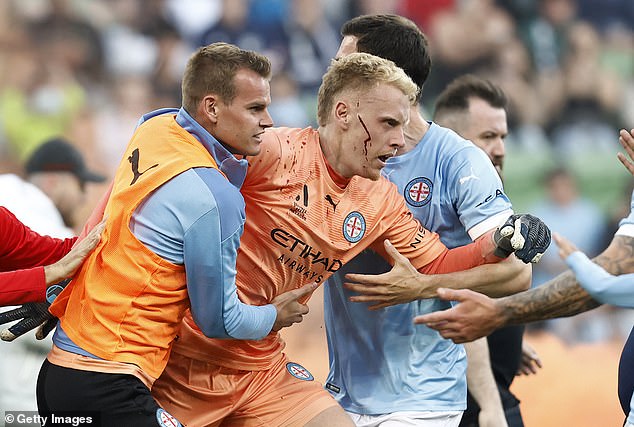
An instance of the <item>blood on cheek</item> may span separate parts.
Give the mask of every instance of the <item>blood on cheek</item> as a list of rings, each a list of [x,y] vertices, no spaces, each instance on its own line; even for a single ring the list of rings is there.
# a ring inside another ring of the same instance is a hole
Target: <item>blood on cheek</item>
[[[368,149],[369,143],[372,139],[372,138],[363,120],[360,115],[357,114],[357,117],[360,123],[367,135],[367,138],[363,141],[364,147],[364,153],[366,156],[366,159],[368,154]]]

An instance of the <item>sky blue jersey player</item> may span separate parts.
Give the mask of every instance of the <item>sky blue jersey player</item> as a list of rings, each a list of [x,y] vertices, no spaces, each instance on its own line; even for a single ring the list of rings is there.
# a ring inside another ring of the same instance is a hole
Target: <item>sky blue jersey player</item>
[[[343,287],[344,275],[349,272],[373,274],[388,271],[390,266],[376,254],[366,251],[342,268],[325,288],[325,316],[330,365],[326,387],[347,412],[359,414],[385,414],[399,412],[446,411],[463,411],[466,406],[466,356],[463,346],[444,339],[434,330],[413,326],[412,316],[447,308],[449,303],[435,299],[425,299],[372,311],[364,304],[347,301],[352,293]],[[430,123],[429,128],[422,139],[411,151],[390,159],[383,171],[384,175],[396,185],[413,213],[427,228],[440,234],[441,239],[449,248],[464,245],[503,222],[513,211],[496,170],[484,152],[449,129]]]

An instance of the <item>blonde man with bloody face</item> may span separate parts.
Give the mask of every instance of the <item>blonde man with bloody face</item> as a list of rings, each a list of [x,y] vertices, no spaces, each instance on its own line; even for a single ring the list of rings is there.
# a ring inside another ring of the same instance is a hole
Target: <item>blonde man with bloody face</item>
[[[502,259],[493,254],[497,247],[491,231],[471,245],[451,250],[446,249],[435,233],[430,232],[411,216],[395,187],[379,174],[385,164],[404,144],[404,127],[409,119],[409,112],[419,89],[393,62],[360,52],[334,61],[323,79],[318,98],[318,129],[269,128],[264,135],[260,154],[249,158],[249,171],[241,191],[245,199],[247,218],[237,263],[237,287],[241,300],[254,305],[264,304],[281,293],[311,282],[320,284],[363,249],[371,247],[388,257],[399,249],[421,273],[449,273]],[[153,394],[164,407],[188,425],[297,426],[352,426],[350,418],[305,368],[282,353],[284,344],[277,332],[259,340],[220,340],[207,338],[199,331],[191,317],[186,316],[166,370],[153,387]]]

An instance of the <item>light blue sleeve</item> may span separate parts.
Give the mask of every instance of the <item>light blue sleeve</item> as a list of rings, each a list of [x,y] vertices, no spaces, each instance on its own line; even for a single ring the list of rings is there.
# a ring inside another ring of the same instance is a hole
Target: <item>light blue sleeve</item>
[[[244,202],[237,188],[232,185],[215,169],[198,168],[185,172],[169,181],[147,198],[134,214],[131,226],[134,235],[149,248],[163,258],[171,262],[185,265],[188,292],[194,321],[206,336],[216,338],[261,339],[271,332],[277,313],[273,305],[253,306],[241,302],[238,298],[235,282],[237,253],[245,219]]]
[[[616,276],[610,274],[600,266],[593,262],[583,252],[577,251],[571,254],[566,258],[566,262],[574,273],[579,283],[593,298],[602,303],[609,304],[616,306],[634,308],[634,274],[627,274]]]
[[[486,154],[478,148],[476,146],[464,148],[456,153],[452,159],[455,170],[448,176],[448,186],[451,190],[454,206],[462,223],[473,239],[487,231],[498,226],[513,213],[511,203],[505,192],[500,178]]]

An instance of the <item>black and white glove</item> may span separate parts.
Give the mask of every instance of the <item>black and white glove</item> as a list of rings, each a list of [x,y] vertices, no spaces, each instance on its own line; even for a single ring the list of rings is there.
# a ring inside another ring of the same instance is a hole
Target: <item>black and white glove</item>
[[[497,248],[494,253],[497,256],[505,258],[513,253],[521,260],[525,263],[535,263],[539,261],[551,242],[551,232],[544,222],[532,215],[528,214],[516,214],[510,216],[503,225],[498,228],[494,234],[494,238]]]
[[[54,300],[63,290],[70,281],[70,278],[47,287],[46,302],[38,303],[27,303],[15,309],[0,313],[0,325],[21,319],[20,321],[11,326],[0,331],[0,339],[4,341],[11,341],[32,330],[38,328],[36,332],[36,338],[39,340],[43,339],[55,328],[58,319],[51,314],[48,309]]]

